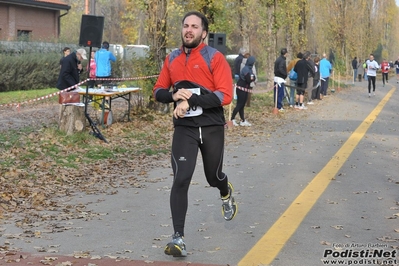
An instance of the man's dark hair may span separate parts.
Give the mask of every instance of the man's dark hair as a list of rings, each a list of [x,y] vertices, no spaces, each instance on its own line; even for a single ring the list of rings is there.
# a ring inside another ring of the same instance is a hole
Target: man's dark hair
[[[70,50],[70,48],[68,47],[64,47],[63,49],[63,53],[64,52],[68,50]]]
[[[109,43],[106,41],[105,40],[102,44],[102,48],[107,49],[108,51],[109,47]]]
[[[288,54],[288,52],[286,48],[282,48],[281,51],[281,55],[285,55],[287,52]]]
[[[297,59],[298,58],[302,59],[303,57],[303,55],[300,51],[297,55]]]
[[[189,16],[194,15],[200,18],[201,20],[202,28],[208,33],[209,24],[208,20],[205,16],[205,15],[197,11],[191,11],[187,13],[186,13],[182,20],[182,24],[184,24],[184,20]]]
[[[306,51],[303,56],[303,59],[308,59],[310,57],[311,53],[308,51]]]

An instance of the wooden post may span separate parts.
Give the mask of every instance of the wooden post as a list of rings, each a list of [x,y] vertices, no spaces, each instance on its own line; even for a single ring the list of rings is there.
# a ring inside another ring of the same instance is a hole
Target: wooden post
[[[59,126],[59,130],[66,132],[67,135],[71,135],[77,132],[83,132],[86,126],[86,119],[84,111],[84,105],[60,105]]]
[[[332,86],[331,85],[332,88],[330,89],[334,89],[334,85],[335,75],[335,71],[333,71],[333,75]]]
[[[248,91],[248,97],[246,103],[246,107],[250,107],[251,101],[251,99],[252,93],[249,93]]]

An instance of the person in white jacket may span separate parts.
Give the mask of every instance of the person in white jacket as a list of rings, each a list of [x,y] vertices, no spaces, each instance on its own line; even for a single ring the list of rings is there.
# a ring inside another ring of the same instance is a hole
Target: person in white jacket
[[[369,60],[366,61],[367,69],[368,85],[368,89],[369,97],[371,97],[371,83],[373,86],[373,95],[375,95],[375,90],[376,78],[377,70],[379,69],[379,65],[374,59],[374,55],[372,54],[369,55]]]

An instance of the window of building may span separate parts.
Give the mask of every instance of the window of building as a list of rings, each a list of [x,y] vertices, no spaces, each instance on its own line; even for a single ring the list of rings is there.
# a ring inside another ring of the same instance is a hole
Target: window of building
[[[17,37],[19,41],[29,41],[30,39],[30,38],[32,31],[24,30],[18,30],[17,33]]]

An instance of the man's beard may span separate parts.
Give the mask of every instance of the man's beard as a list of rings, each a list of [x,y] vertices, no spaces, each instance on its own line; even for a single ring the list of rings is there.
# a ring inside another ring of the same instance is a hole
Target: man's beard
[[[193,48],[197,47],[201,42],[202,41],[201,36],[199,36],[193,39],[192,40],[189,44],[189,42],[185,42],[183,35],[182,38],[183,46],[190,49]]]

